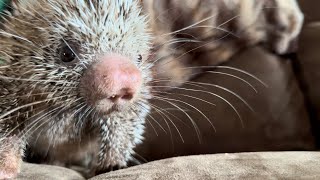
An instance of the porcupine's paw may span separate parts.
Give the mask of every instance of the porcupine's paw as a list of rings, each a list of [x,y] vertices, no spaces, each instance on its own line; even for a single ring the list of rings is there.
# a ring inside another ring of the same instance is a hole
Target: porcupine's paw
[[[297,38],[301,31],[304,19],[304,16],[296,0],[275,0],[274,2],[275,4],[271,7],[266,6],[266,17],[268,25],[267,40],[268,44],[273,51],[281,55],[295,52],[297,48]]]
[[[14,155],[10,153],[8,153],[4,155],[1,155],[3,159],[0,160],[2,161],[0,164],[0,179],[11,179],[16,177],[20,171],[21,162],[22,162],[20,157],[20,159],[18,158]]]
[[[20,171],[22,160],[20,148],[15,144],[13,143],[17,142],[15,138],[3,138],[1,139],[0,140],[0,179],[11,179],[17,177],[17,176]]]

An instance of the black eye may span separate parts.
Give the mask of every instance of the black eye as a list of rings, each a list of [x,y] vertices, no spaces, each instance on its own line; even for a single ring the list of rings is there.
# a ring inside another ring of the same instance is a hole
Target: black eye
[[[138,57],[137,61],[138,59],[138,63],[141,63],[142,61],[142,55],[139,54]]]
[[[66,45],[61,48],[60,57],[61,61],[65,62],[66,63],[70,63],[74,61],[75,61],[76,57],[76,56],[72,49],[67,45]]]

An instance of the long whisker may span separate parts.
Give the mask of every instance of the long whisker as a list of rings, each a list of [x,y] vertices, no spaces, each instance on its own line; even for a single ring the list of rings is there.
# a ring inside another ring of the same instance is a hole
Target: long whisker
[[[136,116],[137,117],[142,121],[142,120],[134,108],[136,106],[132,105],[132,107],[130,107],[131,110]],[[151,122],[147,119],[146,118],[147,123],[148,121],[149,123],[153,129],[157,137],[158,135],[159,137],[158,131],[157,133],[156,129]]]
[[[203,73],[207,73],[218,74],[229,76],[237,79],[243,82],[252,88],[255,92],[256,93],[258,93],[257,89],[250,83],[244,79],[229,73],[214,71],[206,71]]]
[[[177,105],[167,100],[161,98],[155,97],[154,97],[155,99],[166,102],[166,103],[170,104],[175,107],[179,109],[181,111],[186,115],[193,125],[195,129],[199,142],[200,144],[201,142],[200,131],[198,126],[193,120],[189,114],[187,112]]]
[[[154,108],[160,109],[176,119],[180,122],[184,124],[182,125],[184,125],[190,128],[191,127],[180,118],[173,114],[174,113],[169,112],[169,110],[162,108],[154,104],[152,104],[151,107]],[[179,108],[178,110],[180,111]]]
[[[160,108],[156,108],[153,106],[154,109],[164,115],[169,121],[177,131],[180,137],[182,142],[184,143],[184,140],[178,128],[174,123],[169,116],[164,113],[162,109],[161,111]],[[170,131],[171,137],[172,135]],[[172,138],[172,142],[173,144],[173,140]],[[169,127],[169,124],[168,125]]]
[[[173,82],[171,81],[175,82],[173,80],[165,79],[155,79],[151,81],[151,83],[164,82]],[[202,89],[208,89],[203,86],[195,84],[190,83],[187,81],[185,82],[183,83],[186,84],[187,84],[191,86],[198,87]]]
[[[227,100],[221,96],[211,92],[207,91],[200,90],[196,89],[183,88],[179,87],[161,86],[152,86],[155,87],[160,87],[176,89],[188,91],[197,92],[201,92],[212,95],[216,97],[217,97],[225,102],[232,108],[239,118],[243,127],[244,127],[244,124],[241,116],[237,109]]]
[[[29,132],[29,134],[33,134],[33,132],[34,132],[42,126],[51,120],[55,118],[55,117],[68,109],[70,109],[71,106],[64,106],[64,105],[62,102],[59,106],[50,111],[39,117],[26,127],[25,128],[25,129],[29,129],[25,132],[24,131],[24,136],[27,136]],[[36,128],[31,132],[30,132],[42,119],[46,117],[53,115],[52,116],[52,117],[47,119],[47,120],[42,123]],[[72,104],[73,104],[82,99],[80,98],[71,103]],[[58,112],[56,111],[59,110]],[[51,114],[56,114],[54,115]]]
[[[148,163],[148,161],[146,159],[136,152],[135,151],[135,155],[139,156],[137,157],[143,160],[145,162],[143,163]]]
[[[233,36],[237,38],[239,38],[241,37],[236,34],[232,32],[220,27],[221,26],[216,27],[212,26],[194,26],[196,27],[192,27],[189,29],[204,28],[209,28],[219,30],[223,32],[229,33],[228,34]]]
[[[170,136],[171,141],[173,146],[174,146],[174,144],[172,132],[169,124],[166,119],[168,119],[168,116],[161,111],[160,109],[156,108],[153,109],[161,116],[165,123],[168,128]]]
[[[181,29],[177,30],[173,32],[167,33],[160,36],[166,36],[179,33],[180,32],[184,31],[198,25],[199,24],[200,24],[213,18],[217,16],[217,14],[210,16],[199,21],[195,23]]]
[[[223,90],[235,96],[240,100],[253,112],[254,112],[254,110],[249,104],[249,103],[236,93],[228,89],[218,85],[214,84],[199,82],[192,82],[188,81],[191,83],[199,84],[201,85],[205,85],[218,88]]]
[[[211,121],[204,113],[194,106],[190,104],[183,101],[172,98],[168,98],[163,96],[160,96],[158,95],[159,98],[162,98],[169,101],[174,101],[182,103],[192,108],[198,112],[207,120],[214,130],[216,133],[216,129],[215,127],[212,123]]]
[[[60,107],[62,106],[59,106],[42,115],[27,126],[24,128],[28,130],[25,132],[22,133],[24,134],[21,133],[22,136],[27,136],[30,131],[39,123],[42,119],[47,117],[54,113],[56,113],[57,110],[62,108]],[[41,126],[37,126],[39,127],[32,131],[33,132],[35,132],[38,128],[42,126],[42,124],[45,124],[43,123],[51,120],[53,119],[49,118],[47,120],[42,123],[41,122]],[[57,115],[59,113],[58,111]],[[31,134],[33,133],[29,133]]]
[[[17,78],[4,76],[0,75],[0,79],[7,80],[13,80],[22,81],[37,82],[43,82],[47,83],[49,82],[62,83],[66,83],[65,81],[61,81],[49,80],[50,79],[46,80],[43,80],[31,79]],[[77,83],[67,82],[69,84],[74,85]]]
[[[216,104],[210,102],[203,99],[197,97],[184,94],[175,93],[171,93],[167,92],[157,91],[153,90],[152,92],[155,92],[161,94],[159,93],[163,94],[176,95],[183,96],[198,100],[204,102],[213,106],[216,106]]]
[[[185,43],[192,43],[190,42],[195,43],[199,43],[203,41],[189,39],[183,38],[185,39],[179,38],[181,39],[174,39],[164,43],[163,45],[162,43],[162,47],[164,45],[169,45],[176,44],[184,42]]]
[[[81,113],[79,112],[83,110],[82,109],[86,107],[86,105],[84,102],[77,105],[77,109],[79,105],[79,109],[77,110],[72,114],[71,115],[70,117],[74,117],[79,113]]]
[[[64,96],[62,96],[54,98],[44,100],[40,101],[33,102],[28,104],[23,105],[13,109],[1,115],[0,114],[0,119],[4,119],[3,118],[21,109],[32,106],[46,102],[59,99],[70,96],[68,95]],[[1,123],[1,120],[0,121]]]
[[[158,110],[162,113],[163,113],[164,116],[167,117],[167,118],[171,123],[174,127],[178,133],[180,137],[182,142],[184,143],[185,142],[180,131],[173,121],[172,121],[170,117],[163,112],[163,110]]]
[[[167,132],[159,122],[149,113],[148,112],[148,116],[150,116],[150,118],[163,130],[167,135]],[[141,105],[138,107],[142,107],[140,108],[147,110],[142,106]],[[151,104],[151,106],[152,106],[152,105]]]
[[[200,68],[205,69],[209,69],[213,68],[220,69],[227,69],[242,73],[254,79],[260,83],[267,88],[268,88],[268,85],[260,79],[254,75],[248,72],[235,67],[227,66],[216,65],[218,66],[207,65],[209,66],[204,66],[188,67],[182,69],[196,69]]]
[[[156,129],[153,125],[151,121],[148,120],[150,119],[146,119],[146,121],[150,124],[156,135],[158,138],[159,135]],[[151,116],[150,115],[150,117],[151,117]]]
[[[219,41],[229,36],[231,34],[227,34],[218,39],[211,41],[209,41],[203,44],[192,49],[187,51],[184,53],[183,53],[177,57],[172,60],[165,63],[166,64],[170,63],[171,61],[176,60],[176,61],[181,60],[182,57],[196,50],[206,46],[211,43],[217,41]],[[158,61],[162,59],[163,58],[159,58],[152,63],[154,64],[158,62]]]
[[[270,87],[269,86],[259,78],[256,76],[244,70],[242,70],[238,68],[229,66],[213,65],[210,65],[206,66],[199,66],[183,67],[178,69],[183,69],[215,69],[226,69],[241,73],[252,78],[261,84],[266,88]],[[200,72],[203,73],[207,72],[210,73],[218,73],[223,74],[237,78],[238,77],[234,77],[236,76],[228,73],[215,71],[203,71],[205,72]],[[159,72],[162,73],[167,72],[165,71],[161,72]],[[159,73],[154,74],[156,75],[159,74]],[[253,85],[248,85],[251,86]],[[254,87],[253,88],[256,90]]]
[[[37,113],[31,117],[30,117],[26,120],[21,123],[20,123],[13,128],[11,128],[13,129],[5,134],[10,134],[23,125],[28,121],[33,118],[45,112],[47,110],[43,110]],[[19,115],[15,116],[12,117],[19,117]],[[23,114],[22,112],[20,115]],[[39,109],[38,107],[37,109]],[[5,120],[4,118],[3,120]]]
[[[218,27],[221,27],[226,24],[239,17],[241,16],[239,15],[237,15],[231,18],[226,21],[219,24]]]

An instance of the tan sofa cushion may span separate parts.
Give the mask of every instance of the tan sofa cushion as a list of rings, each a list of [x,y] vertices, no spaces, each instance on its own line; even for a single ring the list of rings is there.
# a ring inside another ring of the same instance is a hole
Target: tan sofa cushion
[[[22,168],[21,172],[18,177],[17,180],[84,180],[84,178],[78,173],[72,170],[60,167],[55,166],[30,164],[25,162],[22,166]]]
[[[258,180],[263,179],[312,179],[316,180],[320,179],[320,152],[262,152],[258,153],[247,153],[227,154],[205,155],[181,157],[174,158],[157,161],[100,175],[92,178],[91,180],[139,180],[168,180],[207,179],[254,179]],[[80,180],[84,179],[75,172],[70,170],[59,167],[43,165],[24,164],[21,174],[17,180]]]
[[[105,180],[109,179],[116,180],[149,180],[153,179],[160,180],[194,180],[199,179],[203,180],[212,179],[244,179],[249,180],[254,179],[258,180],[265,179],[312,179],[316,180],[320,179],[320,153],[312,152],[268,152],[264,153],[222,154],[212,155],[194,156],[173,158],[154,162],[134,167],[105,174],[93,178],[90,180]]]

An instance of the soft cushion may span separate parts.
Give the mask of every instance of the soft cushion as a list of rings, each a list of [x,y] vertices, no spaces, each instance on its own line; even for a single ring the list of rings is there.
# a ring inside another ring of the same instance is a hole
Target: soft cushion
[[[315,180],[320,179],[320,153],[312,152],[267,152],[263,153],[222,154],[197,156],[181,157],[157,161],[127,169],[112,172],[92,178],[91,180],[105,180],[109,179],[116,180],[151,180],[149,179],[164,180],[211,179],[254,179],[258,180],[263,179],[306,179]]]
[[[33,164],[25,163],[22,166],[22,168],[21,172],[18,177],[17,180],[84,180],[84,178],[78,173],[72,170],[60,167],[47,165],[39,165]]]

